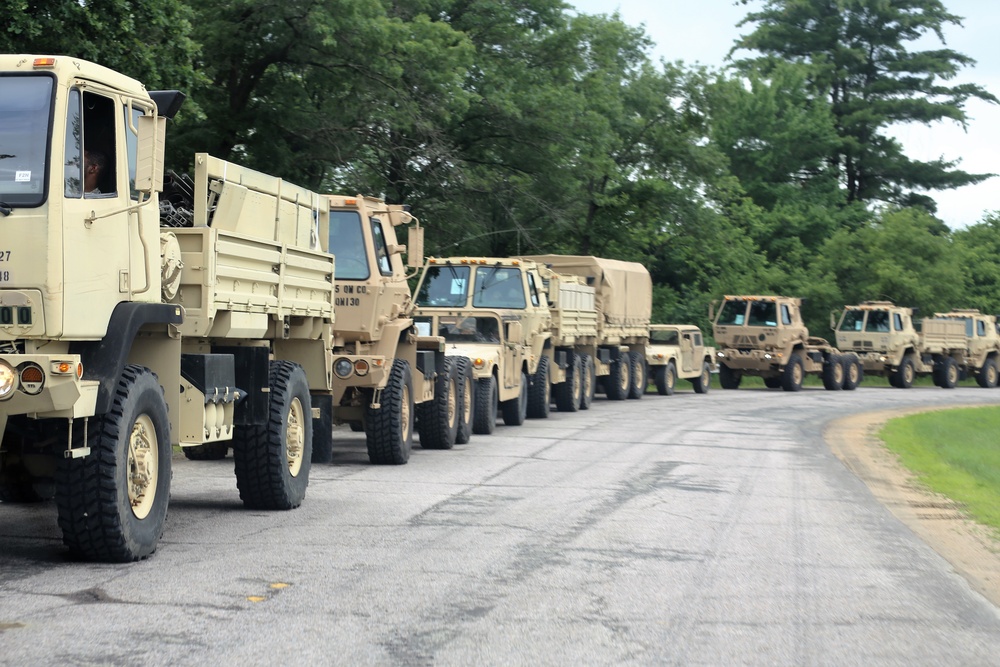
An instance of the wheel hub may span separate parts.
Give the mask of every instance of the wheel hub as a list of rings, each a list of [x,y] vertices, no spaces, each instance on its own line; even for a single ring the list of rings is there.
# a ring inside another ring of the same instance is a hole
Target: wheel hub
[[[304,409],[301,402],[297,396],[292,401],[289,411],[286,426],[286,448],[289,471],[292,477],[297,477],[302,467],[305,439]]]
[[[133,514],[139,519],[144,519],[152,508],[155,497],[158,473],[158,449],[156,433],[151,418],[144,413],[134,423],[129,437],[127,463],[127,486],[129,501]]]

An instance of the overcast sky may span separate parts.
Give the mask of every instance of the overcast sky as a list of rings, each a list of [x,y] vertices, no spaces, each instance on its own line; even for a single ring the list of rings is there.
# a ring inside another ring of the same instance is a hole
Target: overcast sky
[[[689,64],[698,63],[718,68],[726,64],[725,58],[737,37],[752,30],[751,26],[735,27],[739,21],[763,3],[753,0],[747,5],[737,4],[732,0],[567,0],[581,12],[591,14],[610,14],[617,11],[626,23],[634,25],[644,24],[647,33],[656,44],[651,56],[669,61],[681,60]],[[1000,173],[1000,106],[971,100],[965,108],[971,119],[966,131],[951,121],[928,126],[916,124],[899,127],[895,133],[903,142],[907,153],[913,159],[928,160],[943,157],[948,160],[962,159],[960,168],[973,173]],[[943,0],[948,11],[964,18],[962,27],[949,26],[946,30],[947,46],[976,60],[976,66],[962,71],[954,81],[978,83],[1000,98],[1000,3],[995,0]],[[980,221],[984,211],[1000,210],[1000,178],[994,177],[978,185],[931,194],[939,204],[938,215],[952,227],[962,227]],[[935,39],[920,48],[937,48],[940,43]]]

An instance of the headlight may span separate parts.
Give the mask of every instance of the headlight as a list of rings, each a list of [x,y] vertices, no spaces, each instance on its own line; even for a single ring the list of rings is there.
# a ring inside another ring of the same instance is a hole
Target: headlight
[[[717,354],[718,357],[723,358],[725,357],[725,353],[721,351],[717,352]]]
[[[354,369],[358,376],[362,377],[368,374],[369,370],[369,363],[365,360],[361,359],[356,361],[354,365]]]
[[[334,365],[334,371],[337,376],[342,379],[346,379],[353,373],[354,367],[350,360],[345,358],[339,358]]]
[[[17,384],[17,372],[7,363],[0,360],[0,401],[10,397],[16,388]]]
[[[770,360],[771,358],[771,354],[769,353],[765,353],[764,355],[764,359],[766,360]]]

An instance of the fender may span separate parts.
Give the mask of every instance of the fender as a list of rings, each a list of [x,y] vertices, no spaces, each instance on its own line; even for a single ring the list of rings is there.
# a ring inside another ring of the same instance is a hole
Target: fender
[[[82,341],[71,343],[69,353],[80,355],[84,370],[83,380],[96,380],[100,382],[95,412],[98,416],[104,414],[110,409],[114,390],[123,370],[136,335],[143,326],[152,325],[180,324],[183,320],[182,311],[179,306],[168,304],[122,302],[117,305],[112,314],[105,337],[98,341]]]

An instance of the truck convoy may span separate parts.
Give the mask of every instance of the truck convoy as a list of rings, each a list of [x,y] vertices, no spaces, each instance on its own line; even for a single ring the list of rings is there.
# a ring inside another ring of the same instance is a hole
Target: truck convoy
[[[423,335],[435,333],[445,338],[447,355],[471,358],[476,380],[473,432],[492,433],[499,410],[506,425],[519,425],[527,418],[547,418],[553,398],[559,410],[570,411],[589,408],[600,380],[609,399],[641,398],[646,383],[644,351],[651,309],[651,281],[645,268],[637,264],[591,257],[549,255],[517,258],[457,257],[429,259],[418,286],[416,321]]]
[[[709,318],[713,320],[713,332],[717,347],[720,382],[724,389],[737,389],[744,375],[761,377],[768,388],[780,387],[787,391],[800,391],[804,377],[809,373],[821,375],[826,390],[855,389],[863,377],[861,363],[855,352],[843,354],[824,339],[810,336],[801,318],[801,299],[782,296],[732,296],[726,295],[717,315],[710,306]]]
[[[191,447],[216,442],[232,442],[239,495],[248,508],[291,509],[302,503],[308,481],[313,443],[313,406],[331,402],[335,259],[319,247],[328,229],[328,201],[313,192],[202,154],[196,155],[191,215],[161,220],[159,207],[166,119],[176,112],[184,96],[174,91],[148,93],[140,83],[103,67],[70,57],[0,56],[0,212],[3,216],[3,270],[0,274],[0,486],[3,499],[33,500],[54,493],[64,542],[77,557],[130,562],[152,554],[163,531],[171,481],[171,446]],[[321,428],[314,433],[322,440],[332,436]]]
[[[855,351],[863,364],[865,373],[887,377],[891,385],[898,388],[910,388],[917,376],[931,375],[936,386],[953,389],[963,374],[973,374],[982,387],[997,387],[1000,338],[997,333],[995,317],[981,314],[978,310],[956,310],[920,320],[919,327],[913,320],[913,309],[899,306],[887,301],[868,301],[857,305],[845,306],[838,320],[831,312],[831,325],[834,329],[838,346]]]
[[[646,349],[646,364],[651,371],[658,395],[673,395],[677,378],[690,380],[696,393],[703,394],[709,392],[711,373],[717,369],[715,358],[715,348],[704,345],[701,329],[692,325],[659,324],[650,326],[649,345]]]

